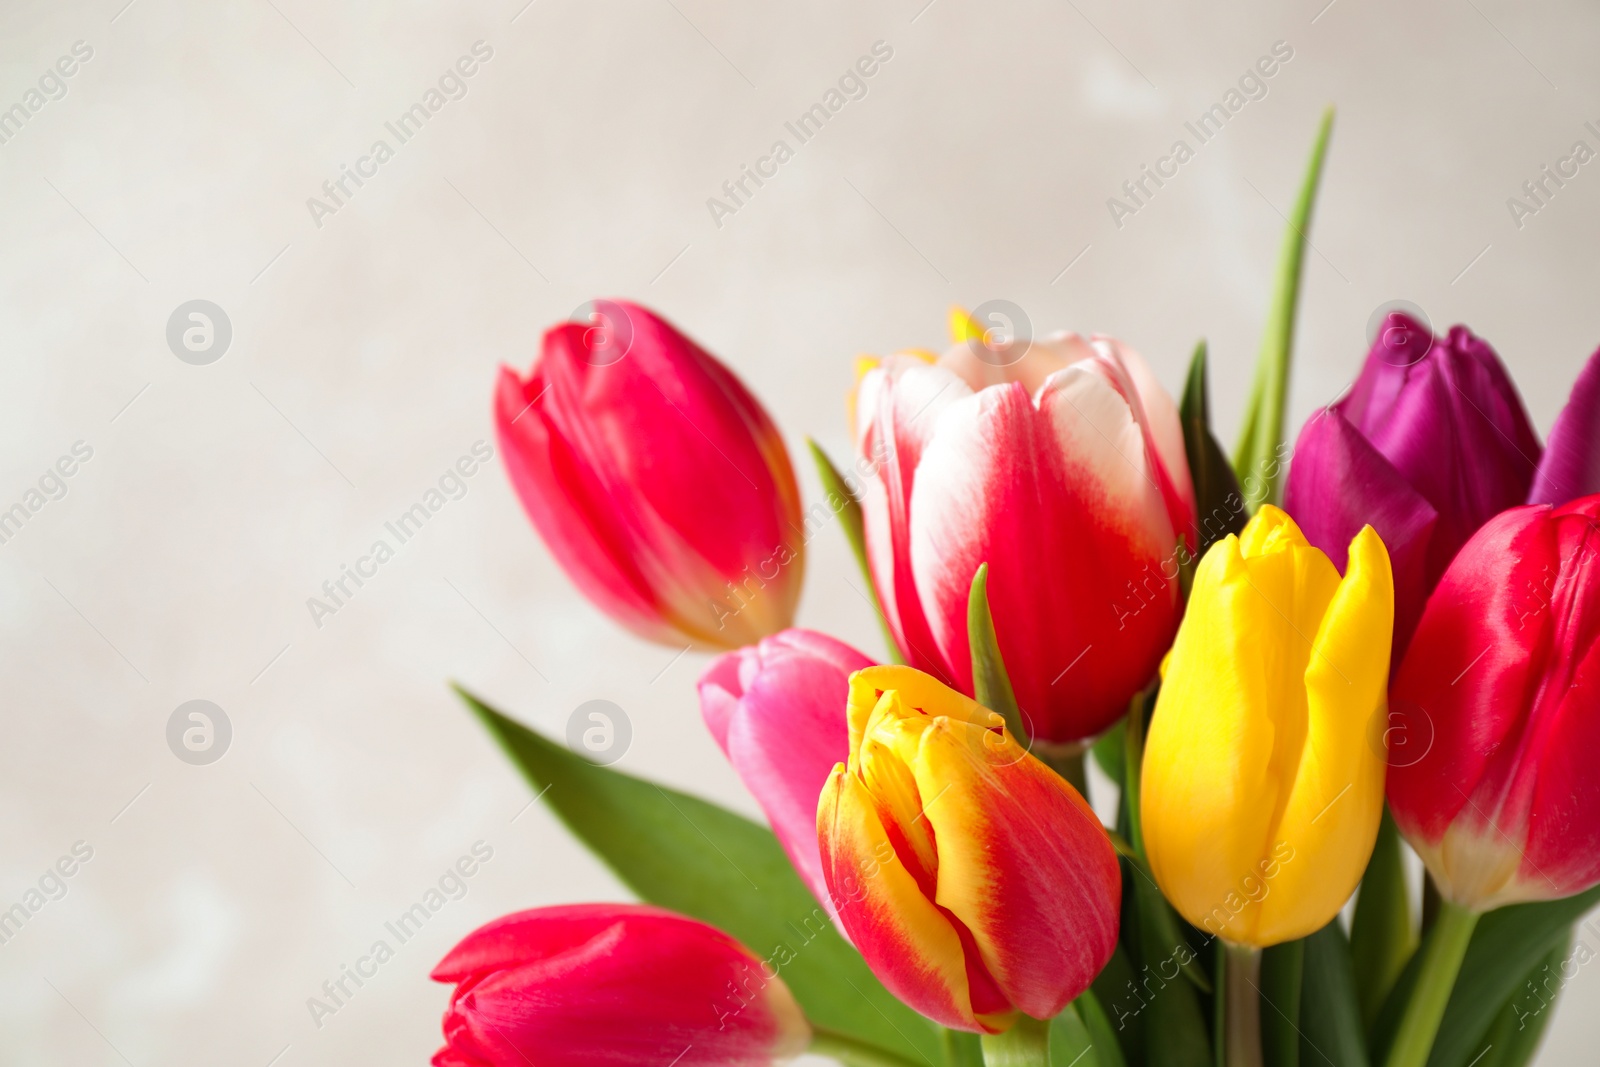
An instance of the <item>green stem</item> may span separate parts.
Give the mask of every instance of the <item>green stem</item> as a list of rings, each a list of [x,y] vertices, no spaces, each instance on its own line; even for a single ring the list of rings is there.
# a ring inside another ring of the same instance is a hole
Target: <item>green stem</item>
[[[1259,948],[1223,942],[1227,956],[1225,970],[1226,974],[1225,1067],[1262,1067],[1263,1061],[1261,1038],[1259,981],[1261,954]]]
[[[1004,1033],[982,1036],[985,1067],[1048,1067],[1049,1022],[1022,1015],[1014,1026]]]
[[[830,1057],[853,1067],[920,1067],[911,1061],[855,1038],[824,1030],[815,1030],[808,1051],[818,1055]]]
[[[1436,920],[1423,945],[1419,973],[1387,1062],[1387,1067],[1422,1067],[1427,1061],[1479,915],[1447,900],[1442,900]]]

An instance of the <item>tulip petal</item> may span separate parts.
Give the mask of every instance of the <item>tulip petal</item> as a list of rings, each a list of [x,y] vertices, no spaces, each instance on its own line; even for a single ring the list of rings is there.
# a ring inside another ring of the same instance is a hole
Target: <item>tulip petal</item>
[[[840,765],[834,770],[822,792],[817,813],[817,829],[827,883],[842,924],[884,986],[912,1007],[943,1025],[971,1031],[986,1028],[971,1006],[965,956],[956,928],[921,891],[914,876],[899,862],[871,799],[857,778]]]
[[[1600,349],[1589,358],[1575,382],[1569,399],[1554,423],[1530,491],[1528,502],[1558,505],[1582,496],[1600,492]]]
[[[944,410],[972,392],[954,373],[912,357],[896,355],[864,376],[857,393],[857,453],[865,459],[862,499],[866,552],[885,617],[904,656],[914,667],[948,678],[949,666],[934,641],[912,573],[909,554],[902,549],[909,541],[911,500],[918,464]]]
[[[1301,527],[1310,543],[1328,555],[1335,567],[1345,568],[1348,547],[1363,527],[1371,524],[1389,553],[1395,590],[1394,663],[1397,668],[1436,577],[1428,571],[1429,550],[1437,520],[1436,510],[1335,406],[1309,418],[1298,438],[1285,493],[1285,508]]]
[[[1261,901],[1256,937],[1274,944],[1308,935],[1321,927],[1349,898],[1361,876],[1375,841],[1383,803],[1385,762],[1373,741],[1383,735],[1374,718],[1383,714],[1394,603],[1392,578],[1384,545],[1371,527],[1364,527],[1348,548],[1348,569],[1322,616],[1304,672],[1306,704],[1303,747],[1283,812],[1271,837],[1272,849],[1283,843],[1294,850]]]
[[[986,968],[1007,1000],[1034,1018],[1052,1018],[1091,983],[1115,949],[1120,901],[1120,869],[1115,853],[1092,810],[1071,785],[1028,754],[1007,733],[941,717],[925,730],[915,771],[924,802],[923,813],[938,843],[938,903],[966,925]]]

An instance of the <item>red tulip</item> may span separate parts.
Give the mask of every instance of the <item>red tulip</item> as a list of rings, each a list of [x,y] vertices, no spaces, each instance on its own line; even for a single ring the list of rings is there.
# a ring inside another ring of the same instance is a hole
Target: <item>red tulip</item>
[[[1429,601],[1391,691],[1389,802],[1401,830],[1420,854],[1446,898],[1475,912],[1512,902],[1565,897],[1600,882],[1600,768],[1593,758],[1600,742],[1600,498],[1591,495],[1558,507],[1518,506],[1492,519],[1461,549]]]
[[[444,1019],[445,1046],[433,1058],[434,1067],[709,1067],[762,1067],[805,1050],[811,1037],[809,1027],[786,984],[750,951],[714,927],[661,909],[641,905],[587,904],[532,909],[500,918],[467,935],[432,972],[434,980],[457,984]]]
[[[726,367],[654,313],[631,303],[598,301],[592,324],[564,322],[546,331],[539,359],[526,379],[503,367],[496,396],[496,430],[510,478],[534,525],[575,584],[601,609],[639,635],[663,642],[728,650],[787,627],[799,595],[803,566],[799,495],[787,452],[766,411]]]
[[[988,347],[976,340],[960,342],[941,358],[894,355],[865,373],[856,396],[857,446],[866,467],[864,513],[869,560],[884,611],[906,661],[969,694],[972,688],[967,622],[968,592],[979,564],[989,563],[988,593],[1000,649],[1032,736],[1062,743],[1096,735],[1123,713],[1131,696],[1151,680],[1179,621],[1178,548],[1181,539],[1193,550],[1193,494],[1176,408],[1138,355],[1112,338],[1064,334]]]
[[[777,838],[805,883],[833,917],[835,911],[824,879],[818,845],[816,815],[818,798],[835,764],[848,759],[849,739],[846,716],[850,674],[872,665],[872,661],[848,645],[814,631],[791,629],[716,659],[700,678],[699,693],[703,717],[711,733],[767,816]]]

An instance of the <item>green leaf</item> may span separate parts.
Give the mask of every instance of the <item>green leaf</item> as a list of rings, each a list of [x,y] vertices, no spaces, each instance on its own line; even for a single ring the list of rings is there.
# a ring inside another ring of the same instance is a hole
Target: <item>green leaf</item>
[[[1369,1033],[1387,996],[1417,946],[1418,938],[1413,926],[1403,866],[1399,832],[1386,806],[1374,850],[1360,885],[1351,931],[1350,952],[1363,1025]]]
[[[940,1036],[948,1067],[984,1067],[981,1039],[978,1034],[942,1028]]]
[[[1303,981],[1299,1019],[1300,1037],[1300,1062],[1304,1067],[1370,1067],[1365,1044],[1365,1032],[1358,1003],[1357,984],[1352,967],[1350,946],[1336,918],[1320,930],[1304,939]]]
[[[1600,885],[1575,896],[1555,901],[1510,905],[1485,914],[1476,926],[1432,1048],[1427,1067],[1466,1067],[1494,1018],[1514,992],[1570,926],[1600,900]],[[1370,1043],[1374,1062],[1385,1063],[1416,981],[1421,952],[1414,955],[1384,1004]]]
[[[1131,940],[1136,931],[1136,922],[1124,922],[1123,937],[1114,950],[1111,958],[1093,982],[1092,989],[1103,1014],[1109,1013],[1107,1025],[1120,1047],[1121,1057],[1129,1067],[1144,1067],[1143,1031],[1136,1021],[1140,1003],[1133,991],[1135,974],[1128,950],[1122,940]],[[1125,894],[1122,914],[1127,915],[1134,906],[1131,894]]]
[[[1216,541],[1242,531],[1246,519],[1243,499],[1236,476],[1210,427],[1207,379],[1207,345],[1202,339],[1194,351],[1180,408],[1180,415],[1187,457],[1196,498],[1196,528],[1199,556]]]
[[[1073,1004],[1092,1041],[1096,1063],[1100,1067],[1127,1067],[1119,1040],[1096,994],[1090,989],[1081,994]]]
[[[1556,1001],[1566,981],[1561,969],[1567,964],[1572,942],[1571,929],[1558,936],[1552,950],[1526,975],[1523,983],[1497,1016],[1484,1040],[1474,1054],[1473,1067],[1523,1067],[1532,1061],[1553,1016]]]
[[[1175,964],[1193,958],[1186,945],[1175,946],[1170,939],[1172,926],[1170,906],[1133,860],[1141,960],[1139,984],[1148,998],[1140,1013],[1147,1067],[1210,1067],[1211,1044],[1195,983],[1180,978]]]
[[[1276,503],[1282,460],[1283,424],[1304,254],[1316,196],[1334,115],[1331,107],[1324,114],[1298,198],[1288,222],[1280,257],[1271,306],[1257,365],[1252,393],[1233,466],[1252,512],[1262,503]]]
[[[1000,714],[1014,738],[1026,746],[1030,736],[1019,709],[1000,652],[986,593],[988,565],[984,563],[977,568],[970,587],[967,619],[974,685],[974,699],[983,706]]]
[[[890,661],[897,664],[904,663],[891,628],[888,623],[872,575],[866,552],[862,511],[860,499],[814,439],[806,439],[827,499],[827,505],[838,515],[842,529],[856,559],[875,613],[884,636]]]
[[[1048,1067],[1105,1067],[1099,1057],[1094,1036],[1077,1010],[1077,1003],[1068,1004],[1050,1023]]]
[[[1262,953],[1260,977],[1262,1047],[1265,1067],[1299,1067],[1300,1044],[1298,1022],[1301,1012],[1305,944],[1303,940],[1298,939],[1265,948]]]
[[[792,868],[772,832],[743,817],[692,796],[595,764],[500,714],[460,687],[455,689],[561,821],[642,899],[717,926],[775,967],[816,1028],[921,1064],[943,1064],[937,1028],[892,996],[839,934]]]

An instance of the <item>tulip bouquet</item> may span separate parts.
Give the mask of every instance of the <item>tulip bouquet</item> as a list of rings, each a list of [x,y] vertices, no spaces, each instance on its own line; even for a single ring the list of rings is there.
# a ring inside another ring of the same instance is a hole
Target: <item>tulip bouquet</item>
[[[1574,925],[1600,893],[1600,612],[1600,352],[1590,359],[1543,449],[1499,357],[1463,326],[1441,337],[1407,314],[1385,317],[1354,387],[1284,442],[1283,422],[1301,262],[1332,116],[1323,122],[1289,229],[1245,428],[1230,463],[1209,426],[1203,344],[1176,403],[1134,349],[1108,336],[1005,337],[957,308],[945,354],[914,350],[861,362],[850,404],[854,458],[842,470],[812,444],[825,499],[806,510],[782,438],[758,401],[724,365],[651,310],[617,301],[549,330],[532,373],[503,372],[494,409],[505,465],[535,527],[578,587],[609,616],[647,639],[719,652],[698,682],[704,724],[767,817],[768,826],[585,758],[461,693],[546,803],[645,903],[535,907],[474,930],[432,972],[453,987],[437,1067],[765,1065],[809,1050],[856,1067],[1517,1067],[1531,1061],[1557,991],[1589,954]],[[887,642],[883,659],[792,624],[810,536],[836,526],[852,545]],[[1407,892],[1405,848],[1427,868],[1421,894]]]

